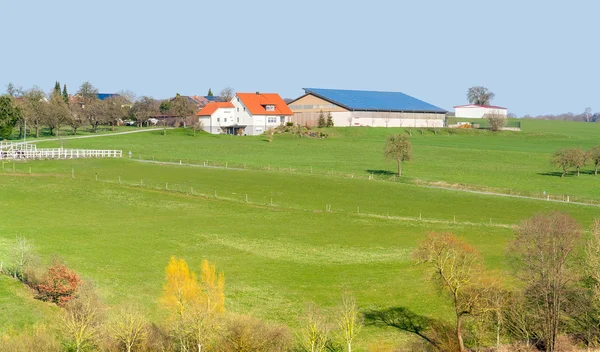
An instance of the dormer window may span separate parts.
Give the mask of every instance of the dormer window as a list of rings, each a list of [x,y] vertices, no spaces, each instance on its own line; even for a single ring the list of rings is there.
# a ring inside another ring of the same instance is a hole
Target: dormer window
[[[266,111],[275,111],[275,105],[266,105],[265,108]]]

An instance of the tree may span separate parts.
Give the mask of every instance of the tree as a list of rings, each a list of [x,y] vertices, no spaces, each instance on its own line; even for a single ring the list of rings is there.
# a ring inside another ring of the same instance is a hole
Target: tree
[[[347,290],[343,295],[341,305],[339,312],[339,322],[338,322],[343,339],[346,344],[347,352],[352,352],[352,343],[362,327],[362,322],[355,299]]]
[[[159,106],[160,113],[165,114],[166,114],[170,111],[171,107],[171,102],[167,100],[160,102],[160,108]]]
[[[483,269],[482,260],[479,254],[474,248],[450,234],[441,234],[431,233],[413,254],[418,262],[429,266],[433,279],[439,286],[441,290],[450,295],[454,308],[456,326],[455,335],[461,352],[465,350],[462,334],[463,320],[465,316],[476,316],[487,312],[490,308],[487,297],[494,286],[490,281],[484,283],[482,279]]]
[[[402,161],[410,161],[412,157],[412,145],[406,136],[402,135],[392,135],[388,136],[386,145],[384,153],[385,157],[396,160],[398,165],[398,176],[402,176]]]
[[[568,171],[572,166],[569,153],[568,150],[557,150],[554,154],[551,162],[552,162],[553,165],[562,169],[562,173],[561,178],[565,176]]]
[[[88,123],[86,119],[86,115],[84,110],[80,104],[69,104],[70,114],[70,119],[66,122],[71,127],[73,135],[76,135],[79,128]]]
[[[321,110],[319,113],[318,123],[318,127],[321,128],[326,127],[326,121],[325,116],[323,111]]]
[[[74,271],[68,268],[66,265],[55,260],[54,264],[48,268],[46,276],[42,282],[37,287],[40,299],[52,302],[58,305],[63,306],[75,297],[81,285],[81,281],[78,274]]]
[[[108,325],[108,330],[111,336],[117,343],[120,349],[129,352],[133,351],[133,349],[141,345],[147,339],[148,331],[148,323],[145,317],[138,309],[131,306],[127,306],[118,310],[110,319]]]
[[[160,113],[158,101],[148,96],[144,96],[135,102],[132,108],[132,113],[134,117],[138,124],[138,127],[142,127],[144,123],[148,121],[152,117],[157,115]]]
[[[522,222],[516,232],[516,237],[510,247],[510,252],[514,259],[515,268],[518,268],[518,276],[523,282],[525,286],[525,294],[530,310],[541,318],[542,337],[546,351],[555,352],[556,341],[562,321],[561,316],[571,276],[569,270],[569,265],[572,259],[571,255],[581,235],[581,230],[575,219],[564,213],[553,212],[548,214],[539,214]]]
[[[329,336],[330,326],[321,313],[317,311],[316,307],[310,305],[307,309],[306,315],[304,319],[303,326],[300,336],[303,347],[306,351],[315,352],[320,352],[325,351],[329,341]]]
[[[69,99],[69,95],[67,91],[67,87],[65,83],[63,86],[62,95],[63,99],[68,106],[70,102]]]
[[[327,127],[333,127],[334,125],[334,124],[331,112],[328,112],[326,124]]]
[[[22,112],[20,108],[14,103],[12,98],[8,95],[0,96],[0,138],[5,139],[9,138],[12,134],[16,123],[20,120],[22,116]]]
[[[585,166],[589,154],[578,148],[573,148],[569,149],[557,150],[553,156],[552,164],[559,167],[563,170],[561,177],[564,177],[568,170],[575,167],[578,177],[580,174],[580,169]]]
[[[16,98],[22,96],[23,92],[24,94],[22,87],[18,86],[16,86],[11,82],[9,82],[6,87],[7,87],[6,92],[10,97]]]
[[[210,87],[207,94],[208,97],[212,97],[214,96],[212,91]]]
[[[229,87],[226,87],[220,91],[219,95],[222,102],[230,102],[234,95],[234,91],[233,88]]]
[[[22,281],[26,281],[25,274],[26,268],[32,261],[35,256],[35,252],[33,242],[23,237],[17,237],[15,244],[11,252],[11,257],[13,264],[15,268],[13,272],[13,277]]]
[[[468,89],[467,96],[468,100],[470,104],[483,105],[490,105],[491,100],[495,97],[495,94],[490,91],[486,88],[481,86],[475,86]]]
[[[176,116],[185,119],[189,116],[193,115],[196,111],[196,107],[188,98],[177,93],[175,98],[171,100],[170,111]]]
[[[598,175],[598,170],[600,166],[600,146],[597,146],[593,148],[588,152],[588,158],[592,163],[594,166],[594,175]]]
[[[56,81],[55,84],[52,94],[53,95],[61,95],[61,89],[59,81]]]
[[[586,165],[588,156],[586,152],[579,148],[572,148],[569,153],[570,159],[572,164],[575,168],[577,172],[577,176],[580,176],[580,169]]]
[[[90,284],[86,284],[82,289],[77,298],[66,304],[65,308],[62,314],[61,327],[63,332],[63,336],[67,339],[68,350],[78,352],[94,350],[98,343],[98,340],[101,333],[101,326],[103,318],[103,305],[93,288]]]
[[[124,89],[117,91],[118,97],[119,95],[122,99],[124,103],[124,105],[128,105],[130,107],[135,103],[136,99],[136,95],[133,91],[125,89]]]
[[[202,121],[200,119],[196,118],[195,122],[192,124],[193,136],[195,136],[197,131],[201,131],[204,129],[204,125]]]
[[[35,129],[35,137],[39,139],[39,131],[40,129],[47,119],[47,116],[49,112],[49,108],[48,101],[44,92],[37,87],[33,87],[33,88],[25,92],[23,96],[23,114],[29,125]]]
[[[71,112],[69,108],[62,98],[61,94],[52,94],[49,104],[49,110],[46,116],[46,123],[50,129],[51,133],[54,131],[57,137],[59,134],[60,128],[64,123],[68,123],[71,117]]]
[[[486,118],[490,126],[490,129],[495,132],[502,130],[506,123],[506,118],[504,115],[496,113],[491,113],[493,114],[486,114],[485,118]]]
[[[113,96],[101,102],[105,105],[105,119],[110,125],[113,132],[116,125],[121,122],[129,116],[130,106],[129,102],[125,98],[121,96]]]
[[[271,127],[270,126],[264,133],[267,137],[268,142],[271,143],[273,140],[274,135],[276,131],[275,128]]]
[[[587,107],[584,112],[583,115],[585,122],[591,122],[593,114],[592,113],[592,109],[589,107]]]
[[[84,81],[81,85],[78,91],[77,90],[77,95],[79,95],[79,97],[83,99],[83,104],[88,104],[98,99],[98,89],[97,89],[88,81]]]

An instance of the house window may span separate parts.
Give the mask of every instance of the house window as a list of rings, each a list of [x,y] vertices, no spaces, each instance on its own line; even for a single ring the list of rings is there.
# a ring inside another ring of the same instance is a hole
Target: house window
[[[220,118],[217,118],[217,122],[220,122]]]
[[[277,117],[268,117],[268,123],[277,123]]]
[[[239,118],[237,118],[237,122],[239,123]]]
[[[266,111],[275,111],[275,105],[266,105],[265,108]]]
[[[239,107],[237,107],[237,112],[239,112]]]

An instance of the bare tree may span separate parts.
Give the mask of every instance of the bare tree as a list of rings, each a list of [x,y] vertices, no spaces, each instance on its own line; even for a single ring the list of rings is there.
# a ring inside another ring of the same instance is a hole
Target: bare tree
[[[487,114],[486,113],[485,118],[488,122],[491,130],[495,132],[502,130],[506,123],[506,116],[503,115],[498,113],[490,113],[492,114]]]
[[[103,306],[94,289],[87,283],[79,292],[78,297],[67,304],[62,314],[61,327],[70,349],[76,352],[83,352],[95,348],[101,333],[101,326],[103,315]]]
[[[347,291],[345,291],[342,296],[341,306],[339,310],[339,319],[338,324],[348,352],[352,352],[352,343],[360,331],[362,326],[362,319],[357,306],[355,297]]]
[[[86,119],[86,115],[83,110],[80,104],[70,104],[69,107],[71,113],[67,124],[71,126],[72,131],[73,135],[76,135],[78,129],[89,122]]]
[[[148,323],[144,315],[136,308],[129,306],[117,311],[110,319],[107,328],[112,338],[116,340],[119,347],[128,352],[131,352],[136,347],[142,344],[146,340],[148,332]]]
[[[589,107],[587,107],[584,112],[583,115],[585,122],[591,122],[592,116],[593,116],[592,111],[593,110]]]
[[[561,316],[566,293],[571,277],[568,266],[571,259],[571,255],[581,235],[581,230],[575,219],[564,213],[553,212],[548,214],[539,214],[530,219],[523,221],[516,232],[516,237],[511,246],[510,251],[515,259],[516,266],[519,270],[519,277],[525,285],[525,295],[531,308],[541,319],[543,338],[546,351],[554,352],[561,322]]]
[[[480,86],[475,86],[468,89],[467,96],[468,100],[470,104],[483,105],[490,105],[491,100],[495,97],[495,94],[487,89],[486,87]]]
[[[105,106],[105,121],[109,123],[111,127],[111,130],[115,131],[115,126],[121,122],[128,117],[131,107],[130,103],[123,97],[117,96],[106,99],[102,102]]]
[[[440,234],[432,233],[415,251],[414,256],[419,263],[427,264],[430,268],[434,280],[440,287],[442,291],[449,294],[453,303],[456,322],[455,336],[461,352],[465,351],[463,339],[463,321],[465,317],[481,315],[493,309],[490,304],[489,293],[496,289],[495,282],[483,280],[483,269],[482,260],[479,254],[474,248],[450,234]]]
[[[136,101],[136,95],[133,91],[124,89],[117,92],[117,94],[121,96],[128,105],[132,106]]]
[[[192,125],[193,135],[195,136],[197,131],[201,131],[204,129],[204,125],[202,121],[200,119],[196,118],[194,123]]]
[[[176,94],[176,96],[170,103],[170,110],[174,115],[179,117],[185,121],[186,118],[191,116],[195,114],[197,110],[195,104],[190,101],[187,97],[179,95],[181,94]]]
[[[276,129],[272,127],[269,127],[264,133],[267,138],[267,139],[270,144],[273,140],[274,135],[276,131]]]
[[[233,88],[229,87],[225,87],[227,88],[222,89],[219,94],[220,100],[223,102],[230,102],[234,95],[234,91]]]
[[[302,332],[298,335],[305,350],[312,352],[320,352],[325,351],[329,340],[330,327],[328,323],[321,313],[317,309],[314,305],[308,307],[304,318]]]
[[[15,267],[15,270],[13,272],[13,277],[22,281],[27,280],[24,276],[28,265],[32,262],[35,256],[36,256],[34,247],[33,242],[23,237],[17,237],[15,241],[14,247],[12,248],[11,255],[12,263]]]
[[[412,157],[412,144],[405,135],[392,135],[387,138],[387,141],[384,153],[385,157],[397,161],[398,167],[398,176],[402,176],[402,161],[410,161]]]
[[[53,94],[50,99],[48,115],[46,117],[46,123],[50,129],[52,134],[53,130],[56,136],[59,136],[60,127],[71,119],[71,112],[68,105],[64,101],[61,95],[57,94]]]
[[[47,100],[46,95],[42,90],[37,87],[33,87],[33,88],[25,92],[23,97],[24,115],[29,126],[35,128],[35,137],[39,139],[39,131],[46,120],[49,112],[48,100]]]

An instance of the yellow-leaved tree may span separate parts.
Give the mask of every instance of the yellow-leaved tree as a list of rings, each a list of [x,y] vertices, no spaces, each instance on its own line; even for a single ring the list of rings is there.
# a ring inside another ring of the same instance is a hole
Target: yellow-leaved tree
[[[209,349],[214,343],[221,326],[221,315],[225,311],[224,282],[224,273],[217,274],[215,265],[211,265],[206,259],[202,261],[200,282],[198,282],[196,275],[188,266],[184,259],[178,259],[172,256],[166,269],[166,280],[161,301],[170,314],[170,331],[177,342],[180,350],[189,351],[200,351]]]

